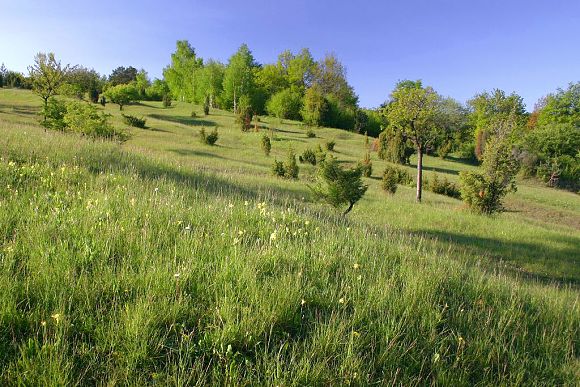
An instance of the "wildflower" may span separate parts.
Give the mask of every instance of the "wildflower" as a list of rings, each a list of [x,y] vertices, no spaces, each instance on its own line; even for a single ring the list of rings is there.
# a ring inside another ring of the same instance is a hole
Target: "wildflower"
[[[41,326],[45,327],[46,325],[46,321],[42,320],[44,321],[41,321]]]
[[[233,245],[237,245],[240,241],[240,238],[239,240],[236,236],[234,239]]]
[[[51,315],[51,318],[53,318],[57,324],[59,323],[61,319],[61,315],[58,313],[54,313],[56,314]]]
[[[305,305],[306,303],[306,302],[303,298],[301,301],[301,306]]]
[[[243,230],[239,230],[238,233],[238,235],[242,235],[246,232]]]
[[[185,227],[185,231],[190,231],[191,230],[191,226],[189,225]]]
[[[276,240],[277,237],[276,232],[275,230],[274,232],[272,232],[270,236],[270,240],[272,241]]]
[[[228,206],[229,208],[233,208],[235,206],[231,203],[229,203]]]
[[[355,337],[359,337],[360,335],[360,333],[356,331],[352,331],[353,336]]]
[[[338,302],[341,304],[344,304],[345,303],[345,299],[342,297],[341,297]]]
[[[362,279],[362,275],[358,275],[357,278],[358,281],[361,281]]]
[[[154,190],[155,194],[156,193],[160,190],[159,189],[157,186]]]
[[[246,207],[250,204],[249,203],[248,201],[245,201],[244,204]]]
[[[440,359],[440,355],[439,353],[435,353],[433,357],[433,363],[437,363]]]
[[[360,266],[358,263],[355,263],[353,266],[354,269],[357,270],[361,267]]]
[[[458,343],[460,347],[464,345],[465,345],[465,339],[464,341],[463,337],[459,336],[458,339]]]
[[[178,279],[180,277],[180,273],[175,273],[174,276],[175,279]]]
[[[347,226],[346,231],[350,231],[350,227],[348,227]]]
[[[308,221],[307,219],[305,222],[305,225],[309,225],[310,223],[309,219]]]

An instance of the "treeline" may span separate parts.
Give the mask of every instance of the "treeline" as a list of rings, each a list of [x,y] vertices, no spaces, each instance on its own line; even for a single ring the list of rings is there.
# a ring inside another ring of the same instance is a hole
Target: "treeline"
[[[368,131],[375,135],[380,133],[380,123],[374,112],[362,110],[358,106],[358,97],[347,81],[345,68],[334,54],[329,54],[317,61],[307,48],[297,53],[286,51],[282,52],[275,63],[265,64],[257,63],[248,46],[244,44],[231,56],[226,64],[212,59],[206,60],[197,55],[194,48],[186,41],[178,41],[176,50],[171,56],[171,63],[164,69],[163,74],[173,97],[178,100],[200,104],[207,104],[211,107],[231,110],[237,113],[243,110],[250,110],[252,114],[267,114],[283,119],[300,120],[309,125],[333,127],[361,132]]]

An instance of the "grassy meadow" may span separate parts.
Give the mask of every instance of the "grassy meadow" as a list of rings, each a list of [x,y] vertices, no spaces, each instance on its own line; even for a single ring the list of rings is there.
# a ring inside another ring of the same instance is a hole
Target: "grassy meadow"
[[[312,200],[308,187],[316,168],[302,163],[298,182],[272,177],[272,161],[285,159],[290,145],[296,153],[335,140],[335,157],[348,164],[361,160],[366,149],[363,135],[327,128],[316,129],[317,138],[308,138],[300,123],[263,117],[258,132],[241,133],[230,112],[215,110],[205,117],[201,107],[179,102],[166,109],[158,102],[143,102],[124,107],[123,113],[147,118],[147,129],[129,129],[132,138],[122,145],[48,131],[38,125],[40,99],[28,91],[0,89],[0,384],[5,385],[415,385],[577,385],[580,381],[580,197],[574,193],[547,188],[534,181],[519,181],[518,191],[506,198],[507,212],[489,218],[467,212],[461,201],[425,191],[423,204],[415,203],[414,187],[400,186],[393,197],[382,192],[379,181],[386,163],[373,154],[373,172],[367,193],[347,217]],[[437,175],[458,182],[458,172],[477,167],[452,158],[425,157],[426,179]],[[198,130],[218,128],[220,138],[213,148],[199,142]],[[263,133],[275,134],[269,158],[259,147]],[[106,105],[115,126],[124,127],[117,105]]]

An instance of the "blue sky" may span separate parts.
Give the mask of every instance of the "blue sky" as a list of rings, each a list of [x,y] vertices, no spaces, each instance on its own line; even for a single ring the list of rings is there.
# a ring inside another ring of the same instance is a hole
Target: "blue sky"
[[[37,51],[53,51],[64,63],[81,64],[106,74],[119,65],[146,69],[152,77],[160,77],[162,68],[168,64],[177,39],[187,39],[201,56],[225,61],[243,43],[247,43],[260,63],[274,62],[283,49],[297,50],[307,46],[316,58],[333,51],[346,67],[349,81],[359,96],[361,106],[374,107],[383,102],[399,79],[421,79],[444,95],[453,97],[463,102],[479,91],[501,88],[508,92],[514,91],[523,96],[529,111],[540,97],[571,82],[580,81],[580,0],[552,1],[486,0],[332,1],[273,1],[257,0],[235,1],[126,1],[0,0],[0,60],[10,69],[25,71]]]

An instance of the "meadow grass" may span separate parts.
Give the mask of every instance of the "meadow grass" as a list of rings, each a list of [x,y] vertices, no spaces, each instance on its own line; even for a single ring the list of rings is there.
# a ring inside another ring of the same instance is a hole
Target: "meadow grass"
[[[155,102],[126,107],[125,114],[147,117],[148,130],[132,129],[133,138],[123,146],[45,131],[35,124],[38,103],[29,92],[0,90],[0,383],[8,385],[63,385],[78,384],[145,385],[244,384],[257,385],[399,384],[486,385],[576,385],[579,380],[580,309],[578,303],[578,197],[525,181],[507,203],[511,211],[493,218],[469,214],[457,200],[427,192],[423,205],[413,203],[413,188],[401,187],[393,197],[382,193],[377,179],[368,179],[369,192],[347,219],[312,201],[304,184],[315,169],[302,165],[300,182],[290,182],[270,176],[269,168],[274,158],[283,159],[290,144],[297,151],[334,138],[339,159],[351,163],[363,157],[363,136],[331,129],[318,129],[316,139],[307,139],[298,123],[265,119],[262,125],[276,128],[271,157],[260,154],[260,133],[240,133],[228,112],[213,111],[209,117],[190,118],[191,105],[181,104],[166,110]],[[221,131],[217,147],[202,146],[196,136],[200,121]],[[427,164],[454,179],[457,170],[474,166],[428,157]],[[118,126],[122,120],[115,106],[106,106]],[[385,163],[374,160],[375,178]]]

